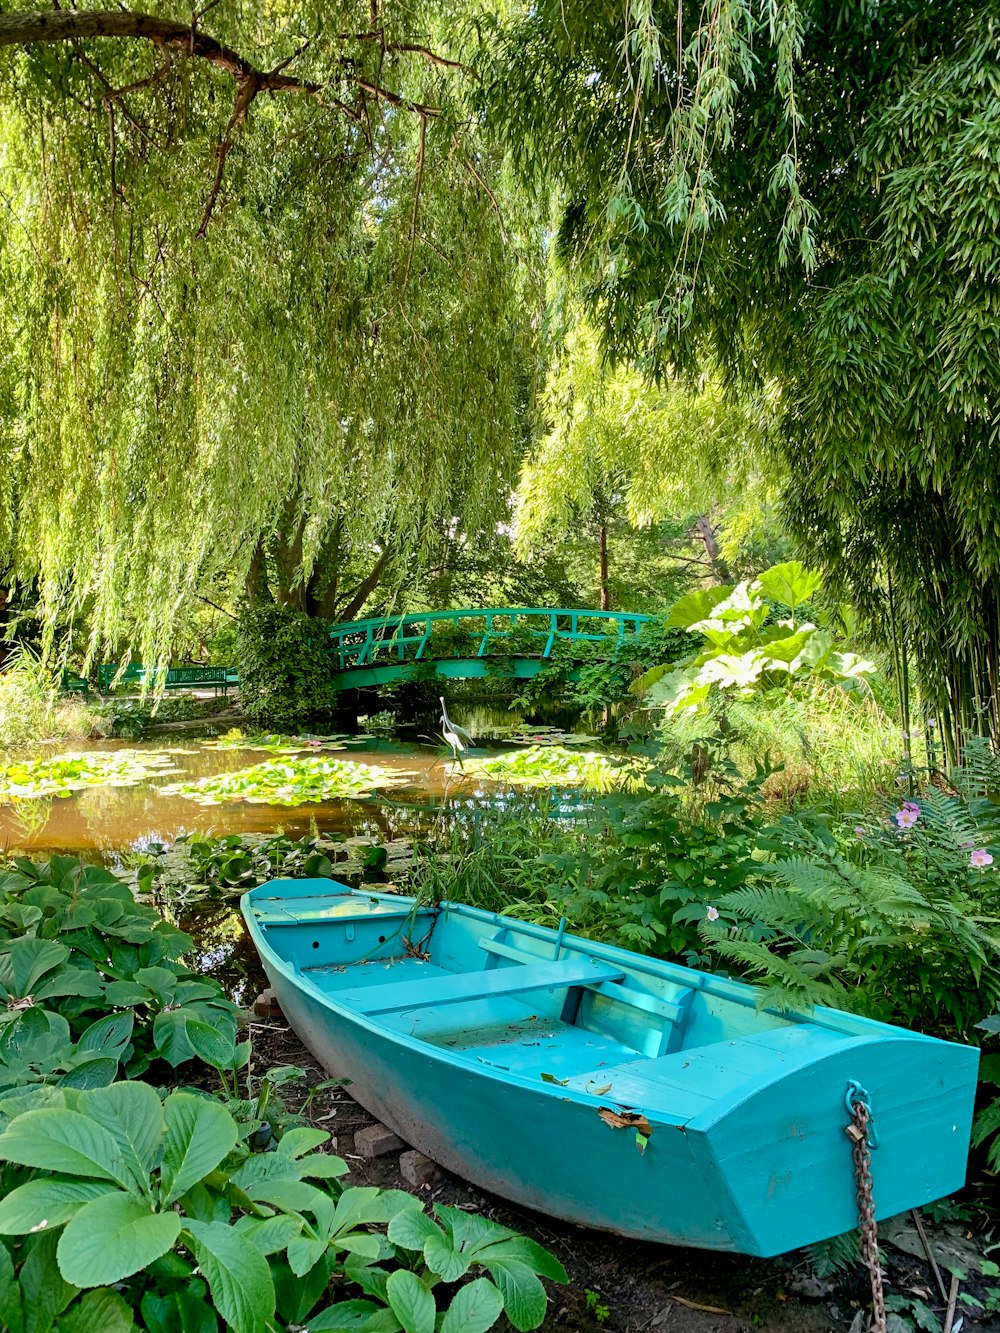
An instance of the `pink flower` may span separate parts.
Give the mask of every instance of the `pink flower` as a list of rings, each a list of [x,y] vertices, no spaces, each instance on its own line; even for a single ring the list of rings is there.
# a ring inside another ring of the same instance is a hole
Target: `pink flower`
[[[994,857],[986,850],[981,848],[976,848],[970,854],[970,863],[971,867],[983,869],[993,864]]]
[[[719,917],[718,909],[714,906],[708,906],[706,914],[708,921],[716,921]]]
[[[916,813],[919,818],[921,810],[919,805],[911,801],[904,801],[902,804],[902,809]]]
[[[919,810],[915,809],[909,809],[904,807],[895,813],[894,818],[896,823],[900,829],[909,830],[915,825],[919,818]]]
[[[866,836],[866,829],[862,826],[855,826],[853,831],[856,837],[860,839]]]

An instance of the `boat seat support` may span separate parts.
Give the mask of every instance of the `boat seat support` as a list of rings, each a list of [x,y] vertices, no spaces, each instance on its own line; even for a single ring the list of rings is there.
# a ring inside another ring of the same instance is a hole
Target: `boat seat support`
[[[589,958],[584,958],[457,974],[425,980],[391,983],[342,991],[336,995],[337,1001],[348,1005],[356,1011],[370,1016],[417,1007],[426,1007],[471,1001],[544,989],[562,989],[621,981],[625,974],[619,969]]]

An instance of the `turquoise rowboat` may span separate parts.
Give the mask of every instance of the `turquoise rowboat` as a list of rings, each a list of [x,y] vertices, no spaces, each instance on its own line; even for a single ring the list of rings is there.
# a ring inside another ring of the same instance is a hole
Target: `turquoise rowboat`
[[[964,1182],[978,1063],[978,1051],[830,1009],[799,1016],[758,1008],[758,992],[746,985],[461,905],[432,906],[399,896],[355,891],[326,879],[269,881],[243,896],[241,908],[283,1012],[323,1068],[349,1081],[351,1095],[399,1136],[454,1173],[512,1201],[567,1221],[652,1241],[769,1256],[854,1228],[858,1220],[846,1100],[866,1096],[879,1144],[871,1158],[877,1216],[886,1217],[940,1198]]]

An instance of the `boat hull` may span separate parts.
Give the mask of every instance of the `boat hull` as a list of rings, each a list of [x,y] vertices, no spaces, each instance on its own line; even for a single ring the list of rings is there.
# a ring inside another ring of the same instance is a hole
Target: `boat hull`
[[[768,1256],[853,1229],[858,1217],[844,1092],[852,1081],[870,1090],[882,1144],[872,1158],[877,1215],[886,1217],[949,1193],[964,1182],[977,1057],[974,1050],[852,1018],[848,1032],[776,1025],[732,1041],[716,1041],[662,1060],[643,1060],[609,1071],[607,1085],[515,1075],[496,1058],[460,1056],[359,1012],[324,992],[272,948],[246,913],[272,985],[291,1025],[328,1074],[348,1079],[351,1096],[401,1137],[450,1171],[508,1200],[576,1224],[643,1240]],[[585,942],[595,958],[636,963],[635,954]],[[457,909],[493,924],[507,919]],[[517,932],[549,934],[510,922]],[[662,1096],[649,1100],[658,1077]]]

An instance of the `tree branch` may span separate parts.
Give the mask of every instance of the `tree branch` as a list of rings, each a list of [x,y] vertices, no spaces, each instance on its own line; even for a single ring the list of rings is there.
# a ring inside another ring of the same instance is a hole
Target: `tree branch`
[[[286,60],[270,71],[262,71],[241,55],[214,38],[189,25],[130,10],[98,11],[55,10],[0,14],[0,46],[67,41],[74,42],[98,38],[121,38],[148,41],[166,54],[185,58],[196,57],[207,61],[237,80],[241,88],[249,82],[255,87],[254,96],[262,92],[282,92],[315,95],[323,91],[328,83],[306,80],[283,72]],[[407,99],[377,83],[341,70],[336,77],[399,109],[430,117],[440,115],[440,108]],[[360,112],[335,101],[335,105],[355,120],[360,120]]]

